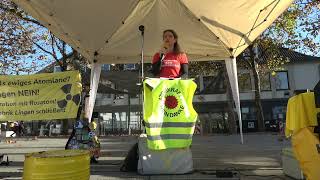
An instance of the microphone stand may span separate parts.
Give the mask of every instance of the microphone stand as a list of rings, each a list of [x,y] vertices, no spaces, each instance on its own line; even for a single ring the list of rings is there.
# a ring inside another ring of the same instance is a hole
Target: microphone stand
[[[143,126],[141,126],[143,119],[143,115],[144,107],[143,103],[144,99],[143,94],[143,88],[144,72],[144,32],[145,28],[144,25],[140,25],[139,28],[140,33],[141,31],[141,63],[140,61],[141,65],[141,75],[140,79],[141,95],[140,93],[141,98],[139,98],[139,102],[142,107],[142,109],[140,115],[140,122],[139,127],[140,125],[140,130],[142,130],[141,127]]]
[[[140,24],[139,29],[141,33],[141,75],[143,79],[144,77],[144,27],[145,26],[141,25]]]

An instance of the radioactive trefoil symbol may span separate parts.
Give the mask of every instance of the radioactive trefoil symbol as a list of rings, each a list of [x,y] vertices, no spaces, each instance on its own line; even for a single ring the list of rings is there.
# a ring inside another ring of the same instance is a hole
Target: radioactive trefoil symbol
[[[79,105],[80,101],[80,94],[78,94],[72,95],[71,92],[72,84],[67,84],[63,86],[62,85],[61,89],[66,95],[65,99],[61,100],[60,99],[57,103],[59,108],[65,108],[67,105],[69,101],[71,101],[77,105]]]

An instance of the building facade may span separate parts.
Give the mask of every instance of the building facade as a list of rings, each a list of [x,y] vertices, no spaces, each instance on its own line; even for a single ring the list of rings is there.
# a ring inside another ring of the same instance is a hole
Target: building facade
[[[137,134],[141,132],[142,127],[142,104],[141,83],[139,77],[139,65],[135,64],[114,65],[104,64],[102,68],[99,87],[94,110],[94,115],[98,120],[98,131],[100,135],[117,134]],[[285,121],[286,115],[286,107],[288,99],[297,92],[312,90],[320,78],[320,58],[306,55],[287,50],[283,54],[291,61],[284,65],[282,70],[274,72],[268,72],[260,75],[261,85],[261,98],[265,122],[264,123],[266,131],[279,131],[279,125]],[[228,115],[230,111],[228,104],[228,99],[226,85],[225,72],[220,71],[207,75],[199,75],[194,79],[198,86],[193,101],[194,107],[198,113],[201,127],[203,134],[224,133],[229,133]],[[238,68],[238,74],[243,130],[245,132],[253,132],[257,131],[257,123],[255,109],[255,95],[253,75],[249,70]],[[74,119],[67,120],[37,121],[24,122],[26,135],[44,135],[48,136],[65,134],[69,134],[72,130]],[[60,70],[53,64],[44,69],[40,72],[53,72]],[[145,77],[152,77],[146,71]],[[86,70],[89,74],[89,68],[85,67]],[[149,69],[148,64],[144,69]]]
[[[261,83],[261,98],[265,121],[264,123],[266,131],[279,131],[279,125],[285,121],[286,115],[286,107],[288,99],[296,92],[310,90],[312,90],[320,78],[320,58],[305,55],[295,52],[289,51],[285,54],[291,61],[284,65],[282,71],[270,72],[260,75]],[[194,106],[199,116],[203,134],[222,133],[229,133],[228,116],[228,98],[226,94],[226,90],[224,74],[217,72],[207,76],[200,75],[194,80],[198,83],[198,88],[193,101]],[[141,103],[142,103],[141,94],[130,94],[130,91],[123,90],[124,94],[98,94],[94,111],[100,114],[101,134],[116,133],[133,133],[141,128],[142,115],[141,112],[142,108]],[[240,94],[243,132],[253,132],[257,131],[257,122],[255,112],[255,101],[254,84],[252,72],[245,69],[238,69],[239,88]],[[123,71],[137,70],[136,65],[124,65]],[[111,83],[109,87],[117,88],[117,83]],[[131,86],[137,86],[135,83]]]

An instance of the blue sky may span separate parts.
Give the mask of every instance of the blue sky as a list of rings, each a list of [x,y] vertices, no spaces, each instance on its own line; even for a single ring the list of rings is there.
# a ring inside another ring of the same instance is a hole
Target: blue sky
[[[320,6],[318,7],[314,7],[313,9],[313,13],[311,13],[308,17],[308,18],[310,21],[311,22],[318,21],[320,19],[319,15],[320,17]],[[306,54],[320,57],[320,45],[317,49],[318,53],[309,51],[301,50],[297,50],[299,51]],[[302,27],[296,30],[296,33],[299,33],[304,37],[308,36],[308,33],[302,30]],[[319,31],[317,38],[316,36],[314,40],[313,40],[315,43],[320,44],[320,33]],[[300,24],[301,22],[302,21],[297,22]]]

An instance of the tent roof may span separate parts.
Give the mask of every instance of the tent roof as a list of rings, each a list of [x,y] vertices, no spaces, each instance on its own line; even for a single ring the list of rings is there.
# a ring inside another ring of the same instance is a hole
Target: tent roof
[[[141,34],[138,28],[141,24],[145,26],[144,54],[146,59],[150,59],[159,48],[162,42],[162,31],[166,29],[174,29],[179,34],[179,42],[184,50],[188,55],[190,60],[206,60],[225,59],[231,56],[236,56],[242,51],[260,34],[290,5],[293,0],[203,0],[199,1],[191,0],[82,0],[52,0],[48,1],[40,0],[13,0],[33,17],[38,20],[55,34],[74,48],[91,61],[95,59],[100,63],[136,63],[140,61]]]

